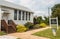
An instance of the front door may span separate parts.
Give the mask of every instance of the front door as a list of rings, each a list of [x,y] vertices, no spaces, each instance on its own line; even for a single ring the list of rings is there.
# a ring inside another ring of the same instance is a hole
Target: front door
[[[5,15],[3,12],[2,16],[2,20],[3,20],[7,21],[5,22],[8,23],[8,19],[9,15],[5,13]]]

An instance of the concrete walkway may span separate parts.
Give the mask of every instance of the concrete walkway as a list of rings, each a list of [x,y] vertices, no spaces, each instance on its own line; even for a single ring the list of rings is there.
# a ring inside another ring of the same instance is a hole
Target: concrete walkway
[[[47,28],[37,29],[33,30],[21,33],[16,33],[8,34],[8,36],[12,36],[17,37],[23,39],[50,39],[48,38],[35,36],[31,34],[38,32],[39,31],[40,31],[44,30],[49,28],[50,27],[45,27]]]
[[[3,35],[5,36],[0,36],[0,39],[17,39],[17,37],[11,36]]]

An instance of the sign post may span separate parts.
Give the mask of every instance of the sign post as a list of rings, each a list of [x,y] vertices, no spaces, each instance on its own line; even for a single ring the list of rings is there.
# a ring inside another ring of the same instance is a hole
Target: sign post
[[[50,18],[50,26],[52,30],[53,35],[56,36],[56,32],[58,29],[58,17],[54,18]]]

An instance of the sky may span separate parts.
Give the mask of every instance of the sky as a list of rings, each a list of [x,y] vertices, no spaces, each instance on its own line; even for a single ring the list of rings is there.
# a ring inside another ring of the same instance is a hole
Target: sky
[[[56,4],[60,3],[60,0],[5,0],[19,5],[21,5],[27,7],[33,11],[34,12],[34,16],[48,16],[48,7],[51,8],[52,7]]]

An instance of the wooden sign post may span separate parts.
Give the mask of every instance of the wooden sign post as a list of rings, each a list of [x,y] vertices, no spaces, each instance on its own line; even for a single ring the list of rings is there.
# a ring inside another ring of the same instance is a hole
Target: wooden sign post
[[[58,30],[58,17],[54,18],[50,18],[50,26],[52,30],[54,36],[56,36],[56,30]]]

